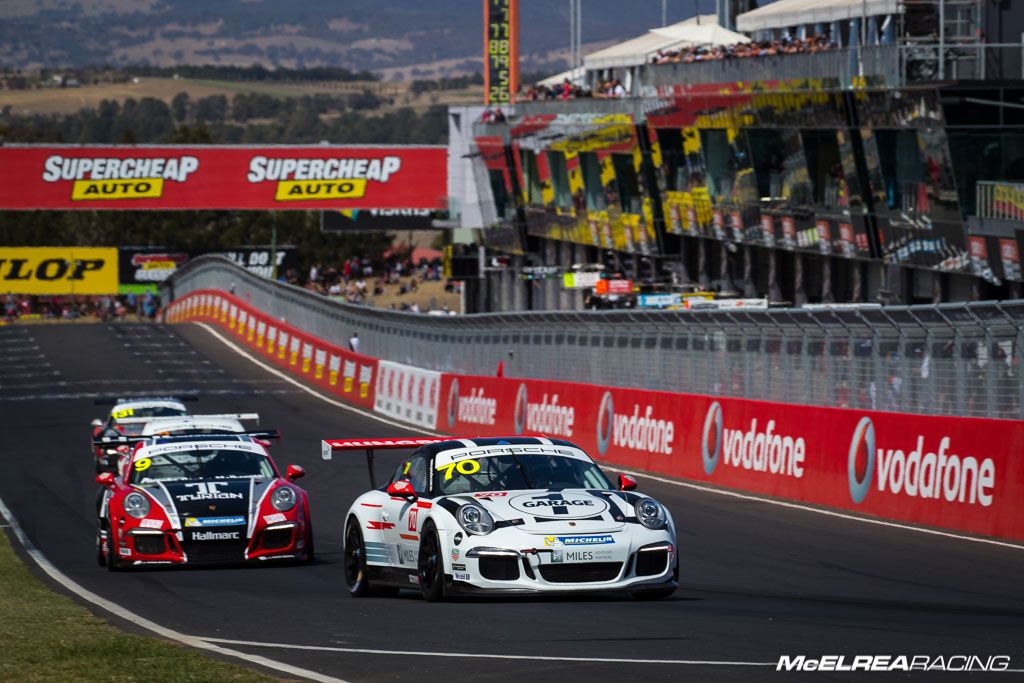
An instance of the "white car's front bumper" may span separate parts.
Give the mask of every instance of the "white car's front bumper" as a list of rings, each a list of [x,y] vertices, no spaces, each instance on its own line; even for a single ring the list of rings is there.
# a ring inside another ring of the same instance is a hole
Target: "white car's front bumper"
[[[668,529],[652,531],[645,528],[605,533],[562,534],[547,536],[506,529],[483,536],[470,536],[453,532],[445,533],[442,545],[447,549],[444,564],[450,588],[456,593],[486,593],[634,591],[675,587],[678,581],[678,558],[674,535]],[[461,534],[461,542],[455,542]]]

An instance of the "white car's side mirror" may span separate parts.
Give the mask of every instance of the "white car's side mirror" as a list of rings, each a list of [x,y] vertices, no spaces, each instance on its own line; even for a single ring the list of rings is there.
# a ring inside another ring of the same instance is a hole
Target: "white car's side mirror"
[[[98,419],[93,419],[90,424],[94,427],[102,427],[104,423],[100,419],[96,418]]]

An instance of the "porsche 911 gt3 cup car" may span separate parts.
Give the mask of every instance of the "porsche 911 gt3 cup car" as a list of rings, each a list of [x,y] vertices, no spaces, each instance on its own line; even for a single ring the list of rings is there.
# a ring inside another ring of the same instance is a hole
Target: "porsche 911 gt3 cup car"
[[[138,418],[150,418],[184,416],[189,413],[183,402],[195,397],[137,397],[139,398],[97,399],[95,405],[113,405],[106,419],[97,418],[91,421],[93,442],[102,437],[133,436],[140,435],[147,421]],[[116,470],[118,456],[125,452],[125,447],[108,449],[99,447],[93,443],[93,452],[95,459],[95,468],[97,473]]]
[[[242,421],[258,421],[260,416],[256,413],[240,413],[234,414],[193,415],[153,418],[136,418],[144,423],[140,436],[163,436],[242,433],[247,431]],[[129,418],[121,421],[128,424],[133,421]]]
[[[342,440],[322,442],[322,456],[329,460],[335,450],[367,449],[372,471],[373,451],[384,448],[418,448],[399,465],[387,484],[359,496],[347,513],[343,531],[345,576],[349,592],[359,597],[417,585],[427,601],[459,594],[544,593],[627,591],[638,597],[667,597],[678,587],[678,560],[675,529],[668,510],[652,498],[632,492],[637,482],[622,474],[615,489],[599,466],[579,448],[570,442],[537,437],[506,438]]]
[[[261,437],[271,437],[273,432],[241,434],[198,435],[145,439],[134,449],[120,476],[105,471],[95,479],[106,491],[99,505],[97,532],[97,561],[112,571],[129,566],[165,564],[228,563],[258,560],[313,560],[314,551],[307,493],[292,482],[304,475],[303,468],[291,464],[283,477],[273,462]]]

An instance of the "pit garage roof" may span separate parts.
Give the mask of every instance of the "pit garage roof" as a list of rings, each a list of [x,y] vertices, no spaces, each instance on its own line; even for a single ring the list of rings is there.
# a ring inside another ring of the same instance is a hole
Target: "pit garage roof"
[[[826,23],[865,16],[875,16],[893,14],[900,12],[898,0],[778,0],[772,3],[739,15],[736,20],[738,30],[748,32],[763,30],[784,28],[817,23]]]
[[[651,57],[659,50],[675,50],[680,48],[704,45],[729,45],[749,41],[748,37],[719,26],[714,15],[704,15],[663,27],[653,29],[643,35],[592,53],[585,56],[584,65],[586,69],[595,69],[637,66],[649,62]]]

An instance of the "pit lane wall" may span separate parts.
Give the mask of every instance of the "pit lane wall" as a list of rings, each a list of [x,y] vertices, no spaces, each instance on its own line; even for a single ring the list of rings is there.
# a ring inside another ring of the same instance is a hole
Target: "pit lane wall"
[[[1024,421],[946,417],[818,407],[541,380],[487,377],[437,372],[354,354],[275,321],[225,293],[200,290],[170,304],[168,321],[204,320],[225,326],[245,343],[283,367],[359,405],[427,428],[458,435],[542,434],[572,440],[603,462],[752,493],[853,511],[887,519],[1024,541]],[[353,370],[331,383],[330,363]],[[281,334],[288,336],[282,352]]]

